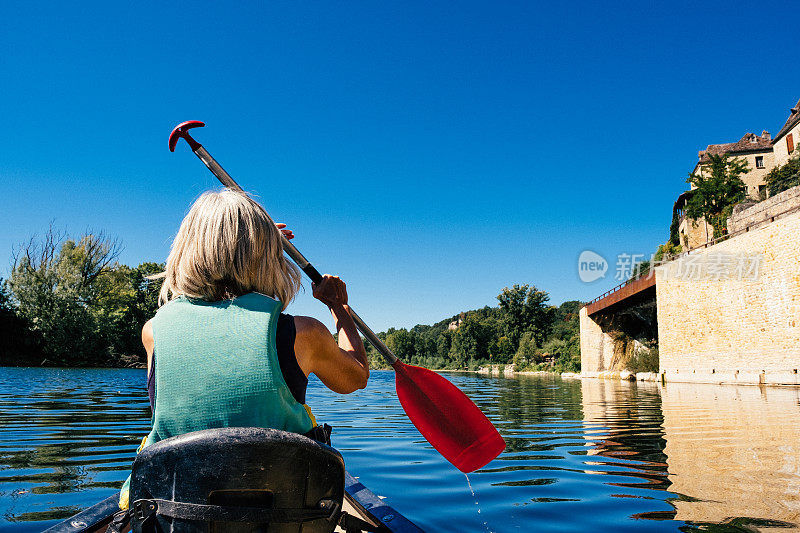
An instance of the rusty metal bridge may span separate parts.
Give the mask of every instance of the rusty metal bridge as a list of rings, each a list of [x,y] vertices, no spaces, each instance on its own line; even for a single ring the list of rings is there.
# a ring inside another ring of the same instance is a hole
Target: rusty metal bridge
[[[626,281],[607,291],[589,302],[586,306],[588,315],[592,316],[598,313],[605,312],[612,312],[623,306],[627,306],[634,305],[649,300],[655,299],[656,278],[655,273],[652,269],[648,274],[642,276],[636,279]]]

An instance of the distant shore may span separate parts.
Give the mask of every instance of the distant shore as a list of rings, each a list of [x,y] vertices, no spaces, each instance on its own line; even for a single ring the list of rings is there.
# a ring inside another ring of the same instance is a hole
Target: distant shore
[[[597,378],[602,379],[614,379],[626,381],[647,381],[651,382],[660,381],[661,377],[658,373],[650,372],[644,372],[634,373],[626,370],[620,371],[611,371],[587,373],[577,372],[561,372],[548,370],[526,371],[515,371],[512,365],[493,365],[490,367],[481,367],[474,373],[496,376],[502,375],[508,377],[519,375],[558,375],[565,379]]]

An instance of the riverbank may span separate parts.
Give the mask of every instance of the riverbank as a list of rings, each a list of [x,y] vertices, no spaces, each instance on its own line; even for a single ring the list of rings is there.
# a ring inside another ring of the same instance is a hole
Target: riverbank
[[[489,367],[481,367],[475,372],[479,374],[498,376],[502,375],[508,377],[519,375],[558,375],[562,378],[567,379],[593,378],[606,379],[612,379],[628,381],[645,381],[652,382],[661,381],[661,374],[650,372],[644,372],[634,373],[626,370],[620,371],[586,372],[567,372],[545,371],[515,371],[513,365],[492,365]]]
[[[693,383],[724,385],[733,385],[789,387],[800,387],[800,380],[795,373],[786,372],[782,373],[759,371],[721,373],[723,372],[693,372],[689,375],[672,376],[668,373],[642,372],[634,373],[626,370],[618,371],[586,371],[578,373],[572,372],[537,371],[514,371],[512,365],[494,365],[490,367],[482,367],[474,373],[486,375],[512,377],[522,375],[558,375],[563,379],[591,379],[612,380],[636,382]]]
[[[119,365],[76,365],[68,366],[47,360],[48,359],[40,360],[18,360],[11,364],[7,361],[0,361],[0,368],[42,368],[65,369],[146,369],[146,362],[142,361],[136,361]]]

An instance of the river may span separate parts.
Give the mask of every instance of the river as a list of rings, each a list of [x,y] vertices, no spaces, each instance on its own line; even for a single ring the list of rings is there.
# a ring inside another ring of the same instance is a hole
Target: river
[[[427,531],[493,532],[518,531],[800,531],[800,389],[679,384],[632,383],[591,379],[567,381],[555,376],[494,377],[450,372],[446,375],[484,410],[508,442],[507,450],[497,459],[469,477],[474,497],[465,477],[426,443],[404,415],[394,393],[393,373],[375,370],[366,389],[345,397],[332,393],[312,379],[307,398],[318,419],[334,426],[333,444],[344,455],[348,471]],[[136,446],[149,429],[150,411],[143,385],[144,370],[0,368],[0,531],[17,532],[39,531],[115,492],[128,473]]]

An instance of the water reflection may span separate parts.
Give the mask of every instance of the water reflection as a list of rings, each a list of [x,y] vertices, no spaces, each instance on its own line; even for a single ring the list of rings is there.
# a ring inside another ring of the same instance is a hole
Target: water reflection
[[[608,483],[625,488],[645,487],[673,493],[664,500],[672,506],[671,510],[634,513],[630,518],[684,521],[681,531],[730,531],[800,531],[800,432],[800,390],[792,388],[741,387],[672,383],[666,385],[586,379],[581,384],[588,454],[598,459],[587,461],[587,473],[607,475],[612,468],[624,468],[629,471],[616,474],[633,478],[632,482]]]
[[[587,447],[586,473],[617,479],[604,481],[607,486],[621,488],[611,493],[610,497],[618,499],[632,498],[645,500],[664,499],[662,504],[647,509],[630,507],[629,519],[662,521],[674,519],[675,510],[664,503],[669,503],[670,496],[663,493],[671,487],[667,474],[667,457],[664,451],[665,442],[662,430],[661,399],[658,386],[653,383],[635,383],[613,380],[585,379],[581,382],[581,388]]]
[[[3,430],[0,439],[0,508],[4,521],[14,523],[34,522],[40,524],[39,530],[56,520],[65,518],[92,503],[117,491],[130,466],[140,435],[145,434],[149,419],[149,407],[141,392],[144,371],[126,371],[99,369],[73,370],[0,368],[0,426]]]
[[[797,388],[722,386],[669,383],[661,389],[666,446],[664,450],[668,458],[670,490],[688,497],[673,501],[676,511],[675,519],[701,523],[749,524],[749,530],[768,531],[777,527],[800,523],[800,392]]]
[[[494,377],[455,373],[446,375],[472,398],[498,427],[509,446],[500,457],[469,477],[474,496],[463,477],[423,440],[398,405],[391,372],[375,372],[367,388],[347,397],[332,394],[316,381],[310,383],[308,398],[318,418],[334,426],[333,444],[343,453],[349,470],[428,531],[507,531],[800,531],[800,404],[799,389],[637,383],[597,380],[564,380],[551,376]],[[125,370],[0,369],[0,531],[38,531],[115,492],[127,473],[140,437],[149,430],[149,409],[143,387],[144,371]]]

